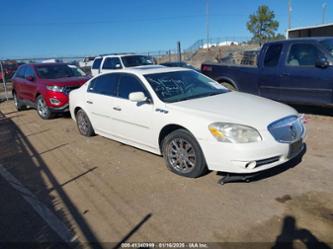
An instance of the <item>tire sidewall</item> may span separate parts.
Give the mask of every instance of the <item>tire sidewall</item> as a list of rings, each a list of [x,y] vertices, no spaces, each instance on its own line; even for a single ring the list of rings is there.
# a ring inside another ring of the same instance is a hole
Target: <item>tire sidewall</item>
[[[13,92],[14,103],[15,107],[17,110],[17,111],[21,111],[22,110],[22,106],[21,102],[18,97],[16,93],[17,92]],[[15,98],[16,100],[16,105],[15,102]]]
[[[77,127],[79,131],[79,132],[81,135],[89,137],[89,136],[93,136],[95,134],[94,131],[94,130],[87,114],[81,109],[76,113],[76,121]],[[79,120],[78,122],[79,116],[80,115],[84,115],[86,119],[86,120],[88,123],[88,131],[85,133],[82,132],[79,126]]]
[[[206,162],[202,151],[199,144],[192,134],[186,130],[184,129],[179,129],[172,132],[165,137],[162,143],[162,153],[168,169],[174,173],[181,176],[192,178],[196,178],[202,176],[207,170]],[[194,150],[196,157],[196,162],[195,167],[191,172],[185,173],[180,172],[176,170],[171,166],[168,158],[167,153],[168,144],[175,138],[181,138],[187,140],[192,146]]]
[[[44,99],[42,95],[39,95],[36,100],[36,107],[37,113],[42,119],[46,120],[51,118],[52,117],[52,113],[48,106],[46,104]],[[38,107],[38,103],[41,99],[43,100],[47,109],[47,114],[44,116],[42,116],[39,112]]]

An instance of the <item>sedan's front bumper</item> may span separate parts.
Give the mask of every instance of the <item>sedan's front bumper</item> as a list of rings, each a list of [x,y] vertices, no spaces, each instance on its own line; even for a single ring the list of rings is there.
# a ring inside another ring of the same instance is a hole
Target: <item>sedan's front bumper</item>
[[[290,144],[277,142],[267,131],[263,137],[263,141],[254,143],[242,144],[236,144],[219,142],[212,140],[207,141],[203,140],[199,141],[201,147],[205,157],[207,165],[210,170],[232,173],[253,173],[269,169],[282,164],[299,155],[304,149],[304,135],[295,147]]]

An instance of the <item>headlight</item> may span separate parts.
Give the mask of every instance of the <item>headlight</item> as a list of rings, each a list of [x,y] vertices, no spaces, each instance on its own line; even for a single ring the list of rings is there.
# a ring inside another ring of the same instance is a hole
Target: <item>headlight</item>
[[[221,123],[217,122],[219,123],[214,123],[208,126],[209,130],[214,137],[219,141],[221,142],[234,143],[248,143],[262,141],[262,139],[258,131],[254,128],[247,126],[238,124],[226,123]]]
[[[58,92],[64,92],[65,88],[60,86],[46,86],[47,89],[51,91]]]

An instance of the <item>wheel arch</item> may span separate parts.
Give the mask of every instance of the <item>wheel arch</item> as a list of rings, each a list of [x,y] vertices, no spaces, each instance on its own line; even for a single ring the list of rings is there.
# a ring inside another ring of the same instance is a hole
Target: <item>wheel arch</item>
[[[219,77],[216,81],[220,83],[225,82],[226,82],[232,85],[237,89],[239,89],[239,88],[236,82],[232,79],[228,77],[224,76],[223,77]]]
[[[162,155],[162,144],[165,137],[172,132],[179,129],[183,129],[190,133],[194,138],[196,138],[195,137],[191,131],[185,127],[181,125],[177,124],[166,124],[161,130],[159,134],[158,140],[159,148],[159,149]]]
[[[34,101],[36,101],[36,99],[42,94],[40,92],[36,92],[36,93],[34,97]]]

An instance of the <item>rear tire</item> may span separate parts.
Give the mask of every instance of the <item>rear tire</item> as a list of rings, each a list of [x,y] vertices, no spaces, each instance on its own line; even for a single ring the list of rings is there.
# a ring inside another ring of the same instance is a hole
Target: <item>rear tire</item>
[[[13,92],[13,98],[15,106],[17,110],[18,111],[19,111],[23,110],[25,106],[17,96],[16,92]]]
[[[50,109],[45,102],[45,101],[42,95],[39,95],[36,100],[36,107],[38,115],[43,119],[48,120],[46,119],[50,119],[54,116]]]
[[[172,132],[165,137],[162,143],[162,148],[163,156],[166,162],[168,169],[174,173],[182,176],[192,178],[196,178],[201,176],[207,172],[207,168],[205,160],[199,144],[190,132],[184,129],[179,129]]]
[[[89,137],[95,135],[95,133],[91,123],[86,113],[81,109],[76,113],[76,121],[78,129],[81,135]]]

